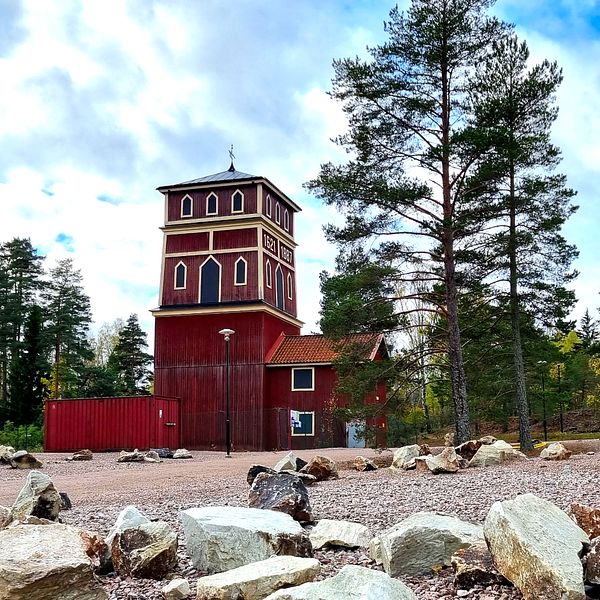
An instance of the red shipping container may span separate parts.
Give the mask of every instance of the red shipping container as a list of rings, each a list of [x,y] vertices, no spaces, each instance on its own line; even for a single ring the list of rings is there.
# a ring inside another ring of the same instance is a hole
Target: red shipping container
[[[138,396],[136,397],[114,397],[47,400],[45,408],[45,419],[44,451],[49,452],[77,451],[85,448],[94,451],[118,451],[126,449],[171,448],[180,448],[180,399],[160,396]]]

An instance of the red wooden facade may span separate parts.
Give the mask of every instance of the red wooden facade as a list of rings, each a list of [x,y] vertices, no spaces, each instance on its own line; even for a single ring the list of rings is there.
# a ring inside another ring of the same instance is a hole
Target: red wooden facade
[[[111,450],[161,448],[165,447],[176,448],[180,446],[180,408],[178,399],[157,396],[116,397],[50,400],[45,403],[45,430],[44,451],[49,452],[77,451],[85,448],[95,451],[107,451]]]

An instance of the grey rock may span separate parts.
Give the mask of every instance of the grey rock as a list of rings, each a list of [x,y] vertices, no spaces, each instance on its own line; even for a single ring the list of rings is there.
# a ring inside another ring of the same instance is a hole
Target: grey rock
[[[550,444],[542,450],[540,454],[540,458],[547,460],[566,460],[570,458],[572,453],[560,442],[556,442]]]
[[[277,471],[268,467],[261,465],[257,465],[255,464],[250,467],[247,474],[247,481],[250,486],[252,485],[254,481],[258,474],[263,473],[267,473],[273,475],[277,474]]]
[[[592,540],[589,548],[585,556],[584,562],[585,570],[585,580],[588,584],[592,584],[596,585],[600,584],[600,536]]]
[[[162,462],[161,461],[160,457],[157,452],[151,450],[147,452],[146,452],[144,456],[144,462],[158,463]]]
[[[527,457],[522,453],[503,440],[498,440],[492,444],[482,445],[469,463],[469,467],[481,467],[497,465],[501,464],[506,461],[521,460],[527,460]]]
[[[24,469],[37,469],[43,467],[43,463],[34,456],[25,450],[15,452],[9,460],[11,468]]]
[[[566,514],[553,504],[532,494],[523,494],[513,500],[494,503],[485,519],[484,532],[488,547],[499,572],[516,586],[527,600],[543,598],[549,600],[585,600],[583,569],[580,559],[584,546],[589,543],[589,537]]]
[[[370,531],[365,525],[348,521],[325,519],[321,519],[314,528],[310,531],[310,539],[314,550],[318,549],[326,545],[346,547],[352,548],[357,547],[367,547],[372,537]]]
[[[416,468],[416,458],[420,456],[421,450],[419,445],[412,445],[404,446],[394,451],[392,463],[391,467],[395,469],[409,470]]]
[[[192,459],[193,457],[191,453],[187,449],[183,448],[176,450],[173,455],[173,459]]]
[[[72,503],[67,493],[65,492],[59,492],[59,495],[61,500],[60,509],[61,511],[68,510],[72,509]]]
[[[10,464],[10,458],[15,454],[15,449],[10,446],[0,445],[0,464]]]
[[[298,464],[299,457],[292,451],[291,451],[283,458],[273,467],[276,472],[285,471],[283,470],[297,471],[306,464],[303,460],[302,463],[299,467]]]
[[[211,574],[217,573],[242,566],[249,563],[264,560],[274,555],[287,555],[305,557],[312,557],[312,548],[308,536],[300,525],[287,514],[275,511],[250,508],[226,507],[217,507],[188,508],[180,513],[186,544],[187,552],[196,569]]]
[[[161,459],[172,459],[174,454],[169,448],[153,448],[149,450],[155,452]]]
[[[74,453],[72,456],[67,458],[66,460],[73,461],[88,461],[93,459],[93,453],[88,449],[84,449]]]
[[[313,518],[308,492],[306,486],[298,476],[285,473],[271,474],[264,472],[257,475],[249,491],[248,503],[250,507],[254,508],[274,510],[288,514],[297,521],[304,522],[311,522]]]
[[[228,600],[240,598],[247,600],[261,600],[270,594],[283,587],[296,586],[312,580],[319,574],[320,564],[317,559],[285,556],[274,556],[263,561],[256,562],[221,573],[200,578],[197,582],[197,600]]]
[[[29,473],[25,485],[21,490],[11,509],[10,515],[11,519],[16,519],[30,515],[41,518],[56,521],[60,512],[62,500],[52,481],[48,475],[34,470]]]
[[[456,551],[451,558],[452,567],[455,573],[454,582],[455,588],[459,589],[470,590],[476,586],[505,585],[510,585],[510,582],[497,572],[493,563],[492,557],[485,543],[481,542]]]
[[[299,586],[280,590],[266,597],[265,600],[401,600],[416,600],[415,594],[403,583],[390,577],[383,572],[353,565],[345,565],[337,575],[322,581],[306,583]]]
[[[378,469],[378,466],[371,460],[363,456],[358,456],[353,460],[353,465],[354,469],[361,472],[368,471],[373,471]]]
[[[323,481],[329,479],[336,479],[339,477],[336,462],[329,458],[324,456],[315,456],[304,466],[300,470],[302,473],[306,473],[314,476],[317,481]]]
[[[70,526],[59,524],[47,525],[22,525],[0,530],[0,600],[105,600],[109,597],[94,577],[93,562],[98,553],[104,550],[102,541],[97,537]]]
[[[459,458],[453,447],[446,447],[439,455],[429,455],[425,457],[425,463],[432,474],[450,473],[455,473],[460,469]]]
[[[383,566],[386,572],[393,577],[400,575],[422,575],[430,573],[432,569],[441,566],[450,566],[452,555],[459,549],[483,542],[483,534],[481,526],[463,521],[454,516],[430,512],[417,512],[379,535],[380,552]]]
[[[144,453],[139,451],[140,450],[136,449],[131,452],[125,451],[121,451],[117,459],[117,462],[144,462]]]
[[[175,578],[163,587],[161,591],[164,600],[183,600],[189,597],[191,590],[188,580],[183,578]]]
[[[176,533],[167,522],[159,521],[141,524],[116,533],[112,541],[111,548],[112,562],[116,572],[123,576],[157,579],[162,579],[176,567],[178,542]]]

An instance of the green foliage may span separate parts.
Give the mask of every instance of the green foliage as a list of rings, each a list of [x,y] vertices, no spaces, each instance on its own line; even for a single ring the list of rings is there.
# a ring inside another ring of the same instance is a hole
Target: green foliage
[[[153,356],[144,351],[147,347],[147,338],[145,333],[139,325],[137,315],[132,314],[118,334],[118,340],[109,358],[107,366],[116,376],[116,389],[120,395],[132,395],[149,393],[152,373],[149,367],[152,362]]]
[[[0,431],[0,445],[7,445],[12,447],[16,450],[24,449],[30,451],[42,451],[43,445],[43,428],[38,424],[21,425],[17,426],[10,421],[5,421]]]

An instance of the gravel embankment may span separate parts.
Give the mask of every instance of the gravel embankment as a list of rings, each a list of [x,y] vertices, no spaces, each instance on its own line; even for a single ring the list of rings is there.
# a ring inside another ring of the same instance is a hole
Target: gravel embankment
[[[572,501],[598,506],[600,494],[600,454],[589,456],[582,454],[573,456],[568,462],[554,463],[533,459],[525,463],[465,470],[453,475],[434,475],[412,472],[398,472],[387,469],[363,473],[342,469],[339,480],[322,482],[308,489],[316,518],[346,519],[366,524],[375,535],[414,512],[426,510],[452,513],[465,520],[482,523],[493,501],[513,498],[516,494],[530,492],[547,499],[565,510]],[[64,455],[38,455],[45,464],[43,471],[51,476],[57,488],[68,493],[73,503],[73,510],[62,513],[62,521],[106,535],[123,506],[134,504],[150,518],[166,520],[179,531],[180,545],[178,574],[189,578],[193,591],[197,574],[185,553],[185,544],[178,519],[179,511],[193,506],[214,505],[246,506],[248,489],[246,474],[248,467],[254,463],[273,465],[284,453],[240,453],[227,460],[221,453],[193,452],[194,460],[164,461],[160,464],[116,463],[116,454],[97,454],[91,462],[70,463],[64,461]],[[429,577],[403,579],[421,600],[447,600],[458,596],[482,600],[514,600],[522,596],[512,588],[499,586],[456,592],[452,587],[452,569],[446,569]],[[158,600],[163,582],[122,578],[114,575],[101,577],[111,600]],[[322,577],[330,576],[349,563],[376,568],[364,550],[325,550],[314,553],[322,564]],[[0,505],[10,506],[26,477],[26,472],[0,468]],[[357,450],[337,449],[321,451],[335,460],[346,461],[362,452]],[[307,460],[314,452],[298,452]],[[374,457],[371,451],[365,451],[364,455]]]

